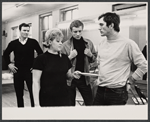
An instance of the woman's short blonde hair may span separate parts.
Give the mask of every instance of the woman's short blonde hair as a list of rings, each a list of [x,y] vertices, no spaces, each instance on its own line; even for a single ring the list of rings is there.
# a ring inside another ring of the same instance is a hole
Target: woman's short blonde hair
[[[54,29],[47,30],[47,32],[45,34],[45,42],[44,40],[43,44],[45,47],[49,47],[50,46],[49,41],[53,41],[54,39],[59,38],[63,39],[64,36],[61,30],[57,28],[52,28]]]

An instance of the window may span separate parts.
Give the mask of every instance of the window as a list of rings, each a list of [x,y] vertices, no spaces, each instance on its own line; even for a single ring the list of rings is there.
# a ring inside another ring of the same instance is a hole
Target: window
[[[65,8],[60,10],[60,15],[61,17],[60,16],[61,20],[59,21],[65,21],[74,19],[78,18],[78,5],[76,5],[71,7]]]
[[[42,34],[42,38],[43,42],[45,39],[45,35],[46,31],[52,28],[52,14],[50,13],[46,14],[40,16],[41,23],[40,28],[41,26],[41,30],[40,30]]]
[[[146,4],[141,4],[135,3],[137,4],[116,4],[112,5],[112,11],[118,11],[122,10],[135,8],[139,7],[146,6]]]
[[[41,27],[42,31],[48,30],[48,29],[52,28],[52,14],[50,12],[49,14],[45,14],[40,16],[41,22]]]
[[[40,40],[39,44],[40,44],[42,48],[44,48],[42,44],[43,41],[45,41],[45,35],[46,31],[52,28],[53,27],[52,23],[53,25],[52,13],[50,13],[52,12],[40,15]]]

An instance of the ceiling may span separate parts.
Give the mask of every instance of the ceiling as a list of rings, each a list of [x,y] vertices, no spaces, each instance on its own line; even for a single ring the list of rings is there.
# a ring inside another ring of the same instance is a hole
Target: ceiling
[[[42,4],[37,2],[38,3],[31,3],[27,2],[29,3],[13,2],[3,2],[2,5],[2,22],[6,22],[14,20],[22,17],[25,16],[33,15],[33,14],[42,12],[44,11],[53,10],[57,8],[65,5],[66,4],[49,3],[51,2],[47,3],[43,3],[42,1]]]
[[[31,15],[38,13],[38,14],[46,12],[62,7],[62,8],[66,6],[67,5],[75,5],[75,3],[73,4],[69,4],[62,2],[64,3],[60,2],[59,3],[47,2],[41,2],[43,3],[37,2],[25,2],[27,3],[23,2],[3,2],[2,5],[2,22],[8,23],[6,22],[11,21],[12,21],[16,19],[17,19]],[[132,10],[133,12],[133,8],[131,11],[129,9],[128,13],[126,9],[124,13],[124,11],[121,11],[119,12],[121,16],[121,13],[123,13],[123,15],[128,14],[126,15],[133,14],[135,13],[131,12]],[[134,8],[136,9],[134,11],[137,12],[141,9],[137,8]],[[140,8],[145,10],[145,5],[143,9],[143,7],[140,7]],[[141,14],[145,13],[147,12],[144,12]],[[84,18],[85,20],[87,19],[85,18]]]

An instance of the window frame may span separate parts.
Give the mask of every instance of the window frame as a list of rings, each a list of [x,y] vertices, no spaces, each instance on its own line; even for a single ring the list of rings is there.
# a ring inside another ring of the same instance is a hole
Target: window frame
[[[72,6],[60,9],[60,22],[69,21],[68,19],[67,21],[66,18],[66,13],[69,11],[71,11],[71,19],[70,20],[72,20],[73,18],[73,12],[74,10],[78,10],[78,8],[79,10],[78,5],[73,5],[75,6]]]
[[[51,16],[52,18],[52,24],[51,22],[53,28],[53,16],[52,12],[47,12],[47,13],[39,15],[39,39],[40,39],[39,43],[43,50],[44,50],[43,44],[42,44],[44,40],[45,42],[45,34],[48,29],[50,29],[49,25],[48,23],[48,28],[46,29],[43,28],[43,19],[44,17],[48,17]],[[48,21],[49,23],[49,20]]]

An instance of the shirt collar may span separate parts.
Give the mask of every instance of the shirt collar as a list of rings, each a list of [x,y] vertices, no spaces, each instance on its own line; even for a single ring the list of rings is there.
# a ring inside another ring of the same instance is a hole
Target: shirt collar
[[[25,44],[26,43],[28,38],[26,38],[23,42],[19,36],[19,42],[23,44]]]

